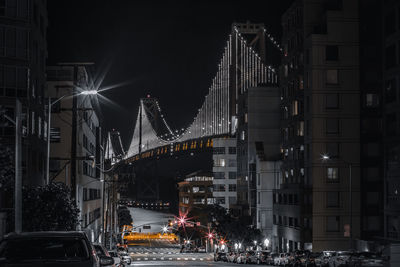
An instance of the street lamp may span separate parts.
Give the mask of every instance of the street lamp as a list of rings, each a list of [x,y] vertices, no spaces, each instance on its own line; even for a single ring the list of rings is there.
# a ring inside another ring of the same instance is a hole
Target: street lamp
[[[50,143],[51,123],[51,110],[53,105],[54,105],[66,97],[74,96],[74,94],[73,93],[69,93],[64,95],[53,101],[52,102],[50,97],[49,96],[48,109],[48,117],[47,136],[47,153],[46,178],[46,182],[48,185],[50,181],[49,178],[49,171],[50,151]],[[97,90],[85,90],[87,91],[83,91],[76,95],[96,95],[98,94]]]
[[[264,241],[264,245],[267,249],[268,248],[270,241],[267,237]]]
[[[352,164],[349,162],[343,160],[339,160],[341,161],[348,165],[349,171],[349,210],[350,214],[349,233],[349,248],[352,249],[352,226]],[[325,153],[321,155],[322,162],[323,161],[330,161],[331,159],[329,155]]]

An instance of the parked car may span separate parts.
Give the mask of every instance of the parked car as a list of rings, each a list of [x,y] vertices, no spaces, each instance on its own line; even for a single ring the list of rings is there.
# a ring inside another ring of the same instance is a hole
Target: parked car
[[[93,247],[95,248],[96,252],[96,253],[99,257],[104,256],[111,257],[107,249],[102,245],[97,243],[93,243]],[[117,267],[114,265],[116,264],[112,264],[108,265],[105,266],[108,266]]]
[[[124,251],[120,251],[119,253],[120,257],[121,258],[123,263],[126,264],[130,265],[131,263],[131,257],[128,253]]]
[[[275,258],[274,259],[274,265],[281,266],[285,266],[289,264],[289,255],[290,257],[289,253],[281,253]]]
[[[360,252],[358,253],[353,253],[349,261],[349,267],[382,267],[384,266],[384,262],[383,258],[379,255],[375,253],[369,252]]]
[[[237,254],[238,253],[232,252],[231,252],[227,254],[227,261],[233,263],[235,263],[236,262]]]
[[[270,254],[271,254],[270,251],[258,251],[257,254],[257,264],[267,264],[267,261]]]
[[[267,259],[267,264],[270,265],[275,265],[275,259],[279,257],[279,253],[273,253],[269,254],[269,255]]]
[[[114,259],[114,262],[116,266],[121,265],[122,261],[122,260],[118,253],[116,252],[118,251],[109,251],[110,256]]]
[[[323,255],[323,253],[321,252],[313,252],[311,253],[310,253],[305,257],[301,259],[302,266],[307,267],[318,267],[317,262],[320,262],[320,260]]]
[[[329,261],[330,257],[334,256],[336,253],[333,251],[324,251],[322,252],[321,252],[320,256],[319,256],[314,259],[315,263],[315,266],[320,267],[328,267],[329,265]]]
[[[27,232],[18,234],[14,233],[4,237],[0,244],[0,266],[4,267],[11,266],[61,266],[94,267],[112,265],[114,260],[110,257],[97,255],[95,250],[84,232],[73,231],[69,232],[63,232],[56,231],[52,232]]]
[[[335,267],[348,266],[351,257],[353,253],[354,252],[344,251],[337,251],[334,256],[330,257],[329,262],[329,267]]]
[[[227,253],[223,252],[218,252],[214,253],[214,261],[225,261],[226,263],[227,259]]]
[[[257,255],[255,251],[249,250],[251,251],[247,251],[247,253],[245,255],[243,263],[245,264],[250,263],[257,263]]]
[[[241,252],[237,255],[236,262],[237,263],[244,263],[245,261],[246,256],[246,252]]]

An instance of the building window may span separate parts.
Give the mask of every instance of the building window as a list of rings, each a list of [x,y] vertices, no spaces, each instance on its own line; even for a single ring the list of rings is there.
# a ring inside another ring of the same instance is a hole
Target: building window
[[[338,51],[338,46],[336,45],[330,45],[326,46],[326,60],[329,61],[337,61],[338,59],[339,54]]]
[[[226,187],[225,184],[214,184],[213,187],[213,192],[224,192],[226,191]]]
[[[236,172],[229,172],[229,179],[236,179],[236,176],[237,178]]]
[[[337,143],[326,143],[326,151],[330,158],[338,158],[339,156],[339,144]]]
[[[214,159],[214,167],[224,167],[226,166],[225,159]]]
[[[229,192],[236,192],[236,184],[229,184]]]
[[[225,172],[214,172],[214,179],[225,179]]]
[[[60,127],[51,127],[50,130],[50,142],[55,143],[59,143],[61,140],[61,136]]]
[[[215,200],[216,205],[217,204],[224,205],[225,203],[225,197],[216,197]]]
[[[326,96],[325,94],[326,102],[326,109],[338,109],[339,107],[339,95],[337,94],[327,94]]]
[[[379,96],[378,94],[374,94],[370,93],[365,95],[365,106],[368,107],[372,108],[379,107]]]
[[[339,207],[339,192],[326,192],[326,206],[329,207]]]
[[[326,133],[329,134],[338,134],[339,132],[339,120],[334,118],[330,118],[326,119]]]
[[[329,232],[338,232],[340,227],[340,217],[338,216],[328,216],[326,219],[326,230]]]
[[[338,171],[339,173],[339,169],[336,167],[328,167],[327,170],[327,176],[328,182],[338,182],[339,176]]]
[[[299,110],[298,107],[298,101],[296,100],[292,102],[292,116],[298,115]]]
[[[338,84],[338,70],[336,69],[329,69],[331,70],[326,70],[326,84]]]
[[[229,159],[228,162],[228,167],[236,167],[237,165],[237,161],[234,159]]]
[[[229,147],[229,154],[236,154],[236,147]]]
[[[390,103],[396,101],[396,93],[397,85],[396,80],[394,77],[393,79],[386,81],[385,86],[385,101],[386,103]]]
[[[304,136],[304,121],[299,121],[298,124],[297,131],[297,135],[300,136]]]
[[[225,147],[213,147],[213,154],[225,154]]]

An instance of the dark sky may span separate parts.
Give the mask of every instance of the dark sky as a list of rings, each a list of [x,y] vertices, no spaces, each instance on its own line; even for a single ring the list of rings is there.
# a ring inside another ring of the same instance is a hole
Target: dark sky
[[[49,0],[48,5],[49,22],[48,35],[48,64],[59,62],[95,62],[98,74],[110,66],[102,85],[106,86],[126,82],[130,82],[124,86],[102,93],[116,104],[102,104],[102,111],[104,115],[104,125],[106,129],[114,128],[120,131],[125,145],[129,144],[135,121],[139,99],[149,94],[158,98],[163,112],[171,126],[182,128],[189,125],[203,101],[216,70],[233,22],[250,22],[263,23],[274,36],[280,36],[280,17],[293,0],[235,1],[188,1],[114,0],[105,1],[93,0]]]

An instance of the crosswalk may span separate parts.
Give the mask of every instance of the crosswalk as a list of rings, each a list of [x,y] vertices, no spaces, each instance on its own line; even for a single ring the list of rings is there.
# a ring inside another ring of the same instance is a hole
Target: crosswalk
[[[213,255],[210,253],[204,253],[180,252],[180,249],[176,248],[162,248],[140,247],[135,248],[129,248],[129,254],[133,261],[209,261],[213,260]]]

